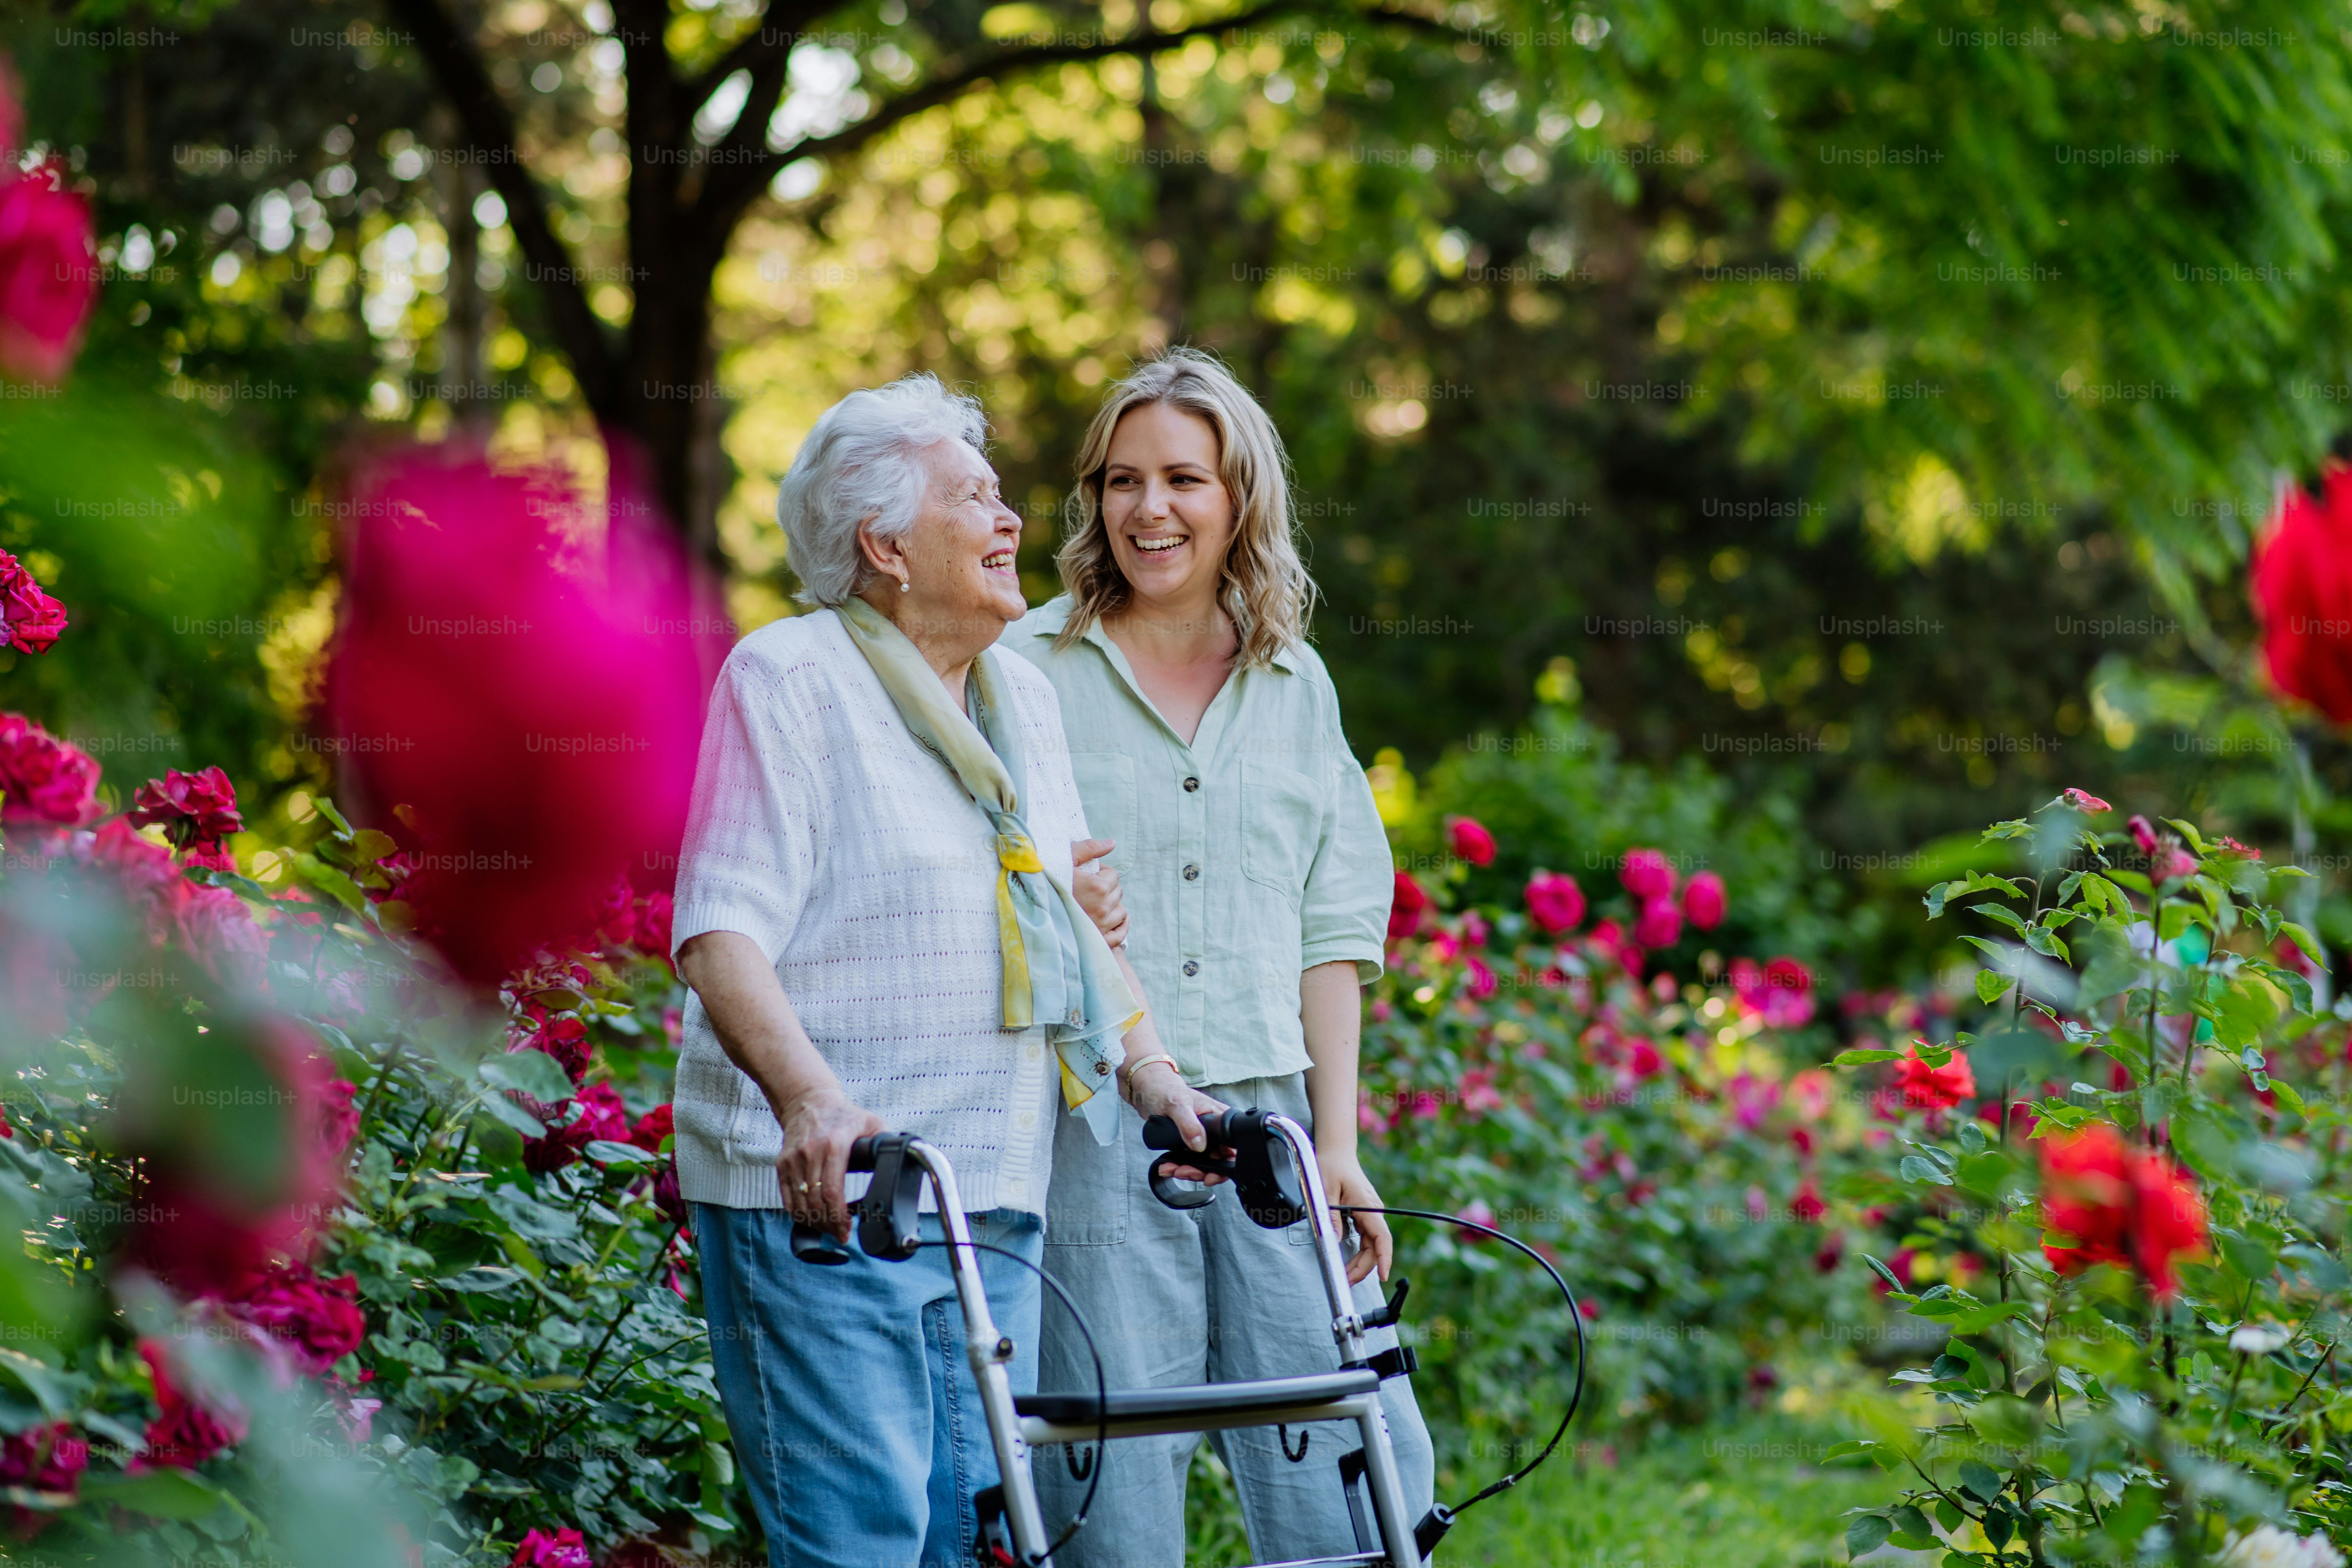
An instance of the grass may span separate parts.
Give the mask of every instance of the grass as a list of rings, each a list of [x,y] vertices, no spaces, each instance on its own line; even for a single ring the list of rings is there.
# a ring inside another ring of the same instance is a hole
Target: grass
[[[1597,1442],[1572,1458],[1564,1448],[1518,1489],[1473,1509],[1437,1551],[1440,1568],[1826,1568],[1845,1563],[1844,1513],[1850,1507],[1889,1500],[1890,1483],[1873,1468],[1822,1468],[1819,1457],[1849,1434],[1842,1426],[1776,1415],[1752,1415],[1607,1455]],[[1190,1562],[1203,1568],[1249,1562],[1230,1482],[1220,1467],[1196,1454],[1189,1490]],[[1441,1496],[1461,1498],[1491,1478],[1480,1472],[1440,1486]]]

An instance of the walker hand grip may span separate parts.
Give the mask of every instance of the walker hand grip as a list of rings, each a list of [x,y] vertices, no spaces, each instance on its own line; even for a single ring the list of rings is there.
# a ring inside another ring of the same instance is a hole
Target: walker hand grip
[[[1152,1163],[1149,1176],[1151,1192],[1163,1205],[1181,1210],[1200,1208],[1216,1201],[1216,1189],[1205,1186],[1181,1187],[1168,1173],[1181,1166],[1231,1177],[1238,1172],[1234,1164],[1205,1152],[1195,1152],[1185,1144],[1174,1119],[1160,1114],[1146,1120],[1143,1137],[1147,1148],[1169,1152]],[[1210,1150],[1222,1146],[1225,1113],[1213,1112],[1201,1118]]]
[[[789,1246],[793,1256],[801,1262],[830,1268],[848,1264],[854,1256],[847,1246],[824,1230],[796,1220],[792,1228]],[[870,1135],[855,1140],[848,1152],[845,1169],[851,1173],[873,1173],[876,1169],[877,1135]],[[861,1224],[868,1223],[864,1216],[878,1206],[887,1227],[891,1205],[862,1200],[853,1210],[860,1216]],[[919,1188],[919,1173],[909,1171],[918,1182],[893,1184]],[[887,1251],[875,1256],[892,1256]]]

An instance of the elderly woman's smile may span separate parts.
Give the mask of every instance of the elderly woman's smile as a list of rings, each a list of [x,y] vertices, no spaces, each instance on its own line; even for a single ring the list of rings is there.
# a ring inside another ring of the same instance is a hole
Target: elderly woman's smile
[[[971,621],[971,652],[992,642],[1003,625],[1026,613],[1016,565],[1021,521],[1003,501],[998,478],[983,457],[961,441],[941,441],[922,448],[915,459],[924,475],[923,501],[911,524],[898,537],[875,540],[875,563],[890,580],[871,582],[865,595],[921,642],[930,641],[955,622]]]

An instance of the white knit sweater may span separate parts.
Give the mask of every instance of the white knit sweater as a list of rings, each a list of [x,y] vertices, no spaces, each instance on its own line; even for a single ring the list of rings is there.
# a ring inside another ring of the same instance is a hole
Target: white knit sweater
[[[674,943],[709,931],[739,931],[761,944],[803,1026],[854,1100],[896,1129],[919,1132],[951,1159],[966,1209],[1012,1208],[1044,1214],[1060,1094],[1044,1029],[1004,1030],[992,829],[943,762],[915,740],[835,612],[825,610],[773,623],[745,637],[728,658],[711,700],[675,893]],[[775,1173],[782,1135],[762,1092],[725,1057],[698,997],[688,1003],[675,1092],[677,1168],[685,1198],[736,1208],[781,1208]],[[1023,659],[999,658],[1025,752],[1023,812],[1048,870],[1069,876],[1072,841],[1087,836],[1053,686]]]

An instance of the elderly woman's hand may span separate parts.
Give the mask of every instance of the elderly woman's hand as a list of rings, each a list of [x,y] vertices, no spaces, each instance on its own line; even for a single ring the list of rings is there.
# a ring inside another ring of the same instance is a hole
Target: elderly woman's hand
[[[1139,1073],[1128,1075],[1128,1095],[1130,1102],[1144,1119],[1163,1114],[1175,1122],[1184,1146],[1196,1152],[1206,1152],[1206,1133],[1201,1120],[1203,1115],[1223,1111],[1231,1108],[1191,1087],[1165,1059],[1146,1064]],[[1171,1167],[1171,1173],[1179,1179],[1217,1185],[1226,1178],[1191,1167]],[[1230,1161],[1234,1152],[1226,1147],[1217,1152]]]
[[[1118,871],[1099,861],[1117,848],[1114,841],[1091,837],[1073,843],[1074,872],[1071,884],[1072,893],[1100,931],[1110,947],[1122,948],[1127,939],[1129,918],[1123,900]]]
[[[846,1164],[850,1146],[856,1139],[888,1130],[887,1122],[848,1100],[837,1088],[821,1088],[777,1109],[783,1133],[783,1149],[776,1168],[782,1205],[793,1219],[830,1233],[845,1243],[850,1234],[850,1210],[845,1190]]]

